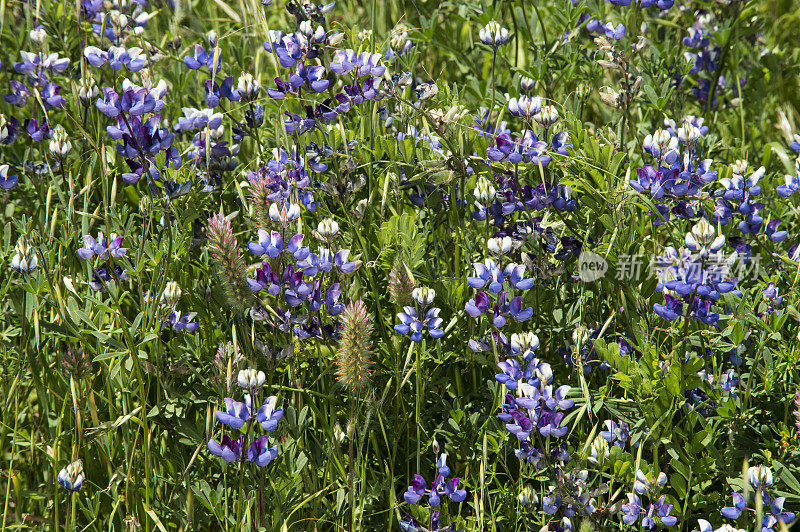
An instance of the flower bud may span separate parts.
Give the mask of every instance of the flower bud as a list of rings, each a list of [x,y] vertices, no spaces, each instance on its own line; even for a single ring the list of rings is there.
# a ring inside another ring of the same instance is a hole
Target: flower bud
[[[539,96],[531,97],[524,95],[517,98],[511,98],[508,103],[509,113],[515,116],[521,116],[527,118],[535,117],[542,111],[542,100]]]
[[[252,369],[245,369],[238,372],[237,382],[240,387],[247,390],[253,390],[262,387],[265,381],[265,372]]]
[[[426,287],[417,287],[412,292],[412,299],[420,305],[425,306],[431,305],[435,297],[435,292],[433,289]]]
[[[81,489],[84,478],[83,468],[81,459],[71,463],[59,472],[57,478],[59,484],[67,490],[73,492]]]
[[[175,307],[181,297],[182,293],[181,289],[177,282],[173,281],[169,281],[166,285],[161,298],[161,303],[167,305],[171,307]]]
[[[35,43],[40,45],[44,43],[47,37],[47,34],[44,28],[40,24],[34,28],[34,29],[30,31],[29,36],[31,41]]]
[[[342,32],[337,31],[330,34],[327,39],[329,46],[336,46],[340,44],[343,40],[346,35]]]
[[[530,485],[526,485],[520,492],[518,495],[518,500],[521,506],[528,508],[534,506],[538,504],[538,496],[535,491]]]
[[[285,226],[292,221],[296,220],[300,215],[300,207],[296,204],[292,204],[281,200],[279,208],[278,203],[272,203],[269,208],[269,215],[271,220]]]
[[[536,82],[534,79],[527,77],[522,77],[520,81],[520,87],[525,93],[532,91],[535,87]]]
[[[773,483],[773,475],[771,469],[763,465],[758,466],[753,466],[747,469],[747,476],[750,483],[755,490],[761,490],[772,485]]]
[[[479,177],[474,190],[474,195],[479,202],[486,204],[494,200],[496,195],[496,189],[486,177],[482,176]]]
[[[96,100],[99,95],[99,90],[93,78],[90,77],[85,80],[81,79],[78,91],[78,95],[83,104],[86,106],[90,105],[92,101]]]
[[[745,173],[748,167],[748,162],[745,160],[736,160],[732,165],[731,163],[731,168],[734,174],[741,176]]]
[[[534,119],[541,125],[547,129],[558,121],[559,117],[557,109],[553,106],[543,106],[540,112],[534,116]]]
[[[608,442],[600,436],[597,436],[591,444],[589,461],[593,463],[601,463],[609,456],[610,452]]]
[[[494,48],[496,48],[508,42],[510,37],[508,30],[500,26],[498,22],[491,20],[484,28],[480,30],[479,35],[480,41],[485,44]]]
[[[251,73],[243,72],[237,81],[237,89],[243,101],[248,102],[256,99],[258,96],[261,89],[261,85],[254,77]]]
[[[207,39],[210,45],[213,47],[217,45],[218,39],[216,31],[212,30],[207,33]]]
[[[523,332],[521,333],[515,333],[511,335],[510,343],[513,353],[532,351],[536,349],[541,345],[537,335],[532,332]]]
[[[339,227],[337,222],[331,218],[327,218],[318,223],[317,232],[322,238],[322,240],[330,241],[339,234]]]
[[[299,32],[307,37],[309,37],[314,34],[314,29],[311,20],[308,19],[301,22],[299,26]]]
[[[513,245],[512,240],[508,235],[504,237],[496,237],[488,239],[487,243],[487,247],[490,252],[496,255],[504,255],[509,253],[513,249]]]
[[[52,154],[57,157],[64,157],[71,151],[72,146],[66,131],[61,125],[58,125],[54,128],[52,137],[49,143],[49,149]]]
[[[35,251],[26,235],[21,235],[15,247],[15,253],[11,261],[11,268],[16,271],[22,273],[28,273],[36,269],[38,263]]]
[[[678,129],[677,133],[680,141],[684,143],[692,144],[696,142],[701,136],[700,130],[693,124],[689,122],[684,122]]]

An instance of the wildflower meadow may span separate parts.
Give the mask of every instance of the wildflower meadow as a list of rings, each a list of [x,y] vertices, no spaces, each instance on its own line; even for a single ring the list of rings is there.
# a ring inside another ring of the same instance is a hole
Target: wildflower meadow
[[[786,532],[800,520],[800,178],[800,1],[791,0],[347,0],[318,4],[297,0],[0,0],[0,531],[264,531],[545,532],[581,531]]]

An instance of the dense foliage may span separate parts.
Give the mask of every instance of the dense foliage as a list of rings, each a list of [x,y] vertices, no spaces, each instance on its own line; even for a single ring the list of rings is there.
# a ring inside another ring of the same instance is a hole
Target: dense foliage
[[[0,3],[0,362],[0,465],[4,529],[147,530],[786,530],[800,507],[800,192],[800,50],[795,36],[800,6],[791,0],[346,1],[320,5],[291,0],[11,0]]]

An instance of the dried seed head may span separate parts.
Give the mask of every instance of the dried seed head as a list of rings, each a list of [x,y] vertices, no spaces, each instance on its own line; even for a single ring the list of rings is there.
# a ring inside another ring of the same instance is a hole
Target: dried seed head
[[[90,355],[84,351],[81,344],[68,346],[61,354],[62,368],[66,375],[73,377],[76,381],[88,376],[91,372],[92,360]]]
[[[209,220],[207,232],[211,257],[216,268],[218,277],[222,283],[227,302],[233,309],[242,312],[248,311],[253,305],[254,297],[246,281],[246,267],[243,256],[233,233],[231,221],[237,213],[226,216],[221,213],[213,215]]]
[[[795,407],[793,413],[795,420],[795,425],[798,430],[798,438],[800,438],[800,388],[798,388],[795,395],[794,402]]]
[[[267,187],[272,181],[264,168],[248,175],[249,187],[248,191],[251,205],[251,215],[257,229],[269,230],[272,224],[269,214],[269,210],[271,202],[268,197],[273,191]]]
[[[341,315],[342,329],[340,345],[336,355],[336,374],[339,381],[348,392],[363,391],[369,387],[372,361],[371,357],[372,353],[370,338],[372,331],[371,317],[362,301],[357,300],[346,305],[344,311]]]
[[[406,266],[402,261],[396,261],[390,272],[388,289],[391,301],[397,305],[401,306],[405,306],[410,304],[412,300],[412,294],[417,285],[415,280]]]

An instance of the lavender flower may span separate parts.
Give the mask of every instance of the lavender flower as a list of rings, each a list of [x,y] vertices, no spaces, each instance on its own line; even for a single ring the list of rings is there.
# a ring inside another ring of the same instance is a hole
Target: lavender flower
[[[83,240],[84,246],[77,251],[78,256],[83,260],[88,260],[95,256],[102,260],[108,259],[109,257],[120,258],[127,254],[127,249],[121,246],[124,237],[111,233],[107,239],[101,231],[96,239],[89,235],[84,235]]]

